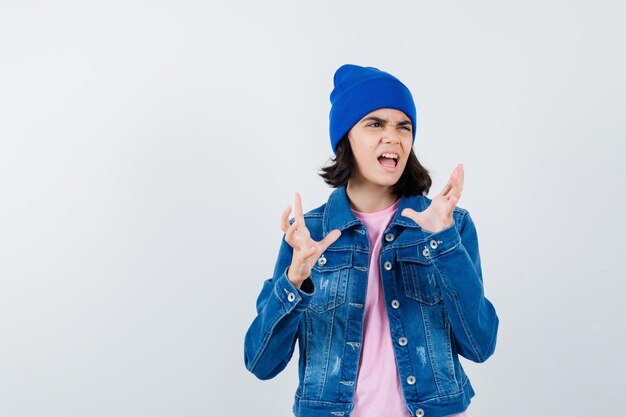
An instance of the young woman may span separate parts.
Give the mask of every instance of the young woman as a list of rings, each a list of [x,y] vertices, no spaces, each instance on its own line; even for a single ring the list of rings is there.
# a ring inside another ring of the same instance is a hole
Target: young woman
[[[325,204],[303,214],[300,195],[296,192],[294,218],[289,220],[290,206],[281,214],[284,234],[272,278],[265,281],[257,302],[257,314],[245,336],[245,367],[260,379],[270,379],[283,370],[293,355],[296,339],[299,345],[299,385],[295,394],[294,415],[305,417],[409,417],[465,416],[474,391],[459,361],[459,355],[476,362],[483,362],[494,353],[499,320],[492,304],[484,295],[477,231],[468,211],[456,205],[462,193],[464,174],[461,163],[453,171],[447,184],[432,200],[426,197],[432,182],[427,170],[418,161],[413,150],[417,116],[411,92],[397,78],[376,68],[346,64],[336,71],[331,95],[330,136],[335,162],[322,170],[322,178],[335,189]]]

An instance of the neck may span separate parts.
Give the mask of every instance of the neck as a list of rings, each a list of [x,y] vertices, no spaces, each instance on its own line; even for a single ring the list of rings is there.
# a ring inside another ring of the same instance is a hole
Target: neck
[[[380,211],[385,209],[392,205],[398,198],[391,193],[392,186],[381,186],[370,183],[359,183],[350,179],[348,182],[346,189],[351,208],[357,211],[367,213]]]

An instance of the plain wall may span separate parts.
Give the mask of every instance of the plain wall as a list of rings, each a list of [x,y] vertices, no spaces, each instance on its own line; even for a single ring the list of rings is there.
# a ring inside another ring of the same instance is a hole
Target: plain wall
[[[450,1],[446,2],[296,1],[201,2],[197,1],[7,1],[0,2],[0,415],[9,417],[130,416],[289,416],[297,383],[297,350],[287,369],[273,380],[259,381],[243,367],[243,337],[255,314],[255,302],[263,281],[271,276],[281,240],[280,213],[301,192],[305,212],[323,204],[331,191],[316,173],[332,155],[327,129],[333,73],[344,62],[377,67],[398,76],[412,91],[419,112],[415,152],[433,176],[431,198],[440,191],[457,162],[465,163],[465,186],[458,205],[469,210],[478,230],[485,290],[501,318],[497,352],[483,365],[462,361],[477,392],[468,414],[477,417],[565,416],[578,417],[613,415],[624,411],[625,335],[624,275],[626,112],[624,3],[617,1]]]

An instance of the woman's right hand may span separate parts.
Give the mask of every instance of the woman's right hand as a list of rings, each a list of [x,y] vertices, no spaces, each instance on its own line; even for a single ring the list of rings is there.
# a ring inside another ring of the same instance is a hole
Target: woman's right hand
[[[318,242],[312,239],[304,221],[300,195],[296,191],[295,196],[295,204],[294,223],[289,226],[289,215],[292,206],[288,206],[283,212],[281,218],[281,229],[286,234],[285,239],[288,244],[293,248],[293,253],[292,262],[287,272],[288,278],[298,289],[310,275],[312,267],[323,252],[340,237],[341,233],[338,229],[334,229]]]

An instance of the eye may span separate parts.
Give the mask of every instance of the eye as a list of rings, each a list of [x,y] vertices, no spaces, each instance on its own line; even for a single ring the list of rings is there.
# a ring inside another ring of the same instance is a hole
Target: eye
[[[374,122],[370,124],[367,126],[378,127],[379,127],[380,123],[378,122]],[[376,125],[378,126],[373,126]]]
[[[412,129],[408,126],[402,126],[402,128],[410,132],[411,130]]]

